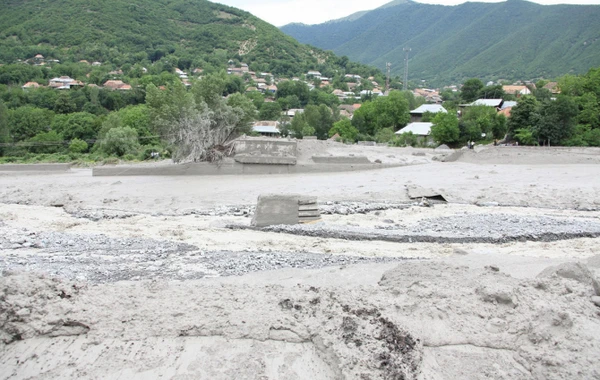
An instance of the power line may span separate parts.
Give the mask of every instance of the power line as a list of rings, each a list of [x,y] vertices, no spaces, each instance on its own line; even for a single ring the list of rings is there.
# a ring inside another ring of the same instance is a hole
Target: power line
[[[408,69],[409,53],[411,50],[410,46],[405,48],[403,48],[403,50],[405,53],[405,62],[404,71],[403,86],[403,90],[406,91],[407,90],[408,78]]]

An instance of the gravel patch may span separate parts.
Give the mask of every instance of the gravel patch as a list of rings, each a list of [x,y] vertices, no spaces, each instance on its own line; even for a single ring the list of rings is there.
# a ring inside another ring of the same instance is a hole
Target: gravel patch
[[[453,216],[425,219],[414,225],[393,224],[388,221],[384,224],[369,228],[347,225],[334,225],[323,223],[304,225],[281,225],[266,227],[261,230],[266,231],[316,237],[345,239],[350,240],[379,240],[395,242],[464,243],[504,243],[514,241],[553,241],[585,237],[600,237],[600,222],[596,218],[574,217],[564,218],[544,216],[519,216],[507,214],[472,214],[463,216]],[[245,226],[228,226],[232,228],[250,228]]]
[[[223,276],[238,276],[253,272],[286,268],[315,269],[330,266],[339,266],[363,263],[382,263],[406,260],[402,257],[389,258],[336,255],[328,255],[306,252],[254,252],[202,251],[192,245],[162,240],[144,239],[111,238],[104,235],[91,235],[50,232],[36,232],[25,229],[11,229],[0,226],[0,272],[21,271],[40,272],[66,279],[102,283],[129,280],[163,279],[170,280],[187,280]]]

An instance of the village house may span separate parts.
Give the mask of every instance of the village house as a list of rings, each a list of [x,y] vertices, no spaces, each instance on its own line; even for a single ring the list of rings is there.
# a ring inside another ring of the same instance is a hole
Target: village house
[[[459,108],[458,115],[460,118],[464,113],[466,107],[475,106],[484,106],[493,107],[497,110],[495,111],[499,111],[503,108],[504,100],[502,99],[479,99],[469,104],[459,104]]]
[[[120,80],[107,80],[103,85],[103,87],[112,90],[118,90],[125,91],[130,90],[132,89],[131,85],[127,84]]]
[[[253,125],[253,132],[257,133],[263,136],[276,137],[280,136],[279,125],[279,121],[256,121]]]
[[[242,68],[239,68],[231,67],[227,69],[227,73],[231,75],[242,76],[243,76],[244,72],[243,72]]]
[[[62,77],[58,77],[52,78],[49,82],[49,87],[56,89],[62,90],[63,89],[69,89],[72,87],[77,86],[81,86],[85,85],[81,82],[67,76],[60,76]]]
[[[285,110],[284,114],[289,117],[292,118],[297,114],[300,114],[304,112],[304,109],[290,109],[286,111]]]
[[[553,94],[559,94],[560,92],[560,90],[557,82],[550,82],[545,85],[542,87],[548,90]]]
[[[447,111],[442,105],[436,104],[424,104],[411,111],[410,110],[411,122],[421,122],[423,118],[423,114],[428,113],[436,114],[440,112],[447,113]]]
[[[39,83],[35,82],[27,82],[21,87],[24,89],[34,88],[38,88],[42,86]]]
[[[401,129],[394,134],[401,135],[405,133],[411,133],[417,137],[417,141],[422,144],[424,143],[428,145],[434,145],[434,141],[431,135],[431,128],[434,124],[430,122],[412,122],[405,127]]]
[[[269,93],[274,94],[277,92],[277,86],[275,85],[270,85],[265,88],[265,91]]]
[[[530,89],[526,86],[522,85],[506,85],[501,87],[506,94],[511,94],[516,96],[519,97],[523,95],[527,95],[531,94],[531,93]]]

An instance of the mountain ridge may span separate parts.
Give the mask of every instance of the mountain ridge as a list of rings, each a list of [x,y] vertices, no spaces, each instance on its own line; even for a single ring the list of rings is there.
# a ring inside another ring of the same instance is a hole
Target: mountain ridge
[[[372,10],[355,20],[309,26],[285,26],[280,29],[301,42],[347,56],[351,59],[383,69],[386,62],[392,62],[392,73],[399,74],[404,70],[404,47],[410,47],[409,76],[416,79],[423,79],[436,83],[459,81],[469,77],[516,80],[517,79],[550,78],[569,73],[583,73],[600,61],[600,5],[542,5],[520,0],[511,0],[500,3],[467,3],[451,6],[425,4],[409,2]]]

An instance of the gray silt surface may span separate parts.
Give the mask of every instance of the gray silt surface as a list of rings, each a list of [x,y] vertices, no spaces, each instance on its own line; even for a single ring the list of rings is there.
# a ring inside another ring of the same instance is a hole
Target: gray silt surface
[[[0,227],[0,250],[4,251],[0,258],[0,272],[13,271],[27,271],[38,272],[67,279],[88,281],[94,283],[103,283],[119,281],[150,279],[181,280],[198,279],[206,277],[241,275],[253,272],[286,268],[315,269],[330,266],[366,263],[383,263],[407,260],[403,257],[385,258],[375,258],[339,255],[328,255],[306,252],[250,252],[202,251],[192,245],[160,240],[144,239],[112,238],[102,235],[86,235],[51,232],[36,233],[24,230],[12,230]]]

